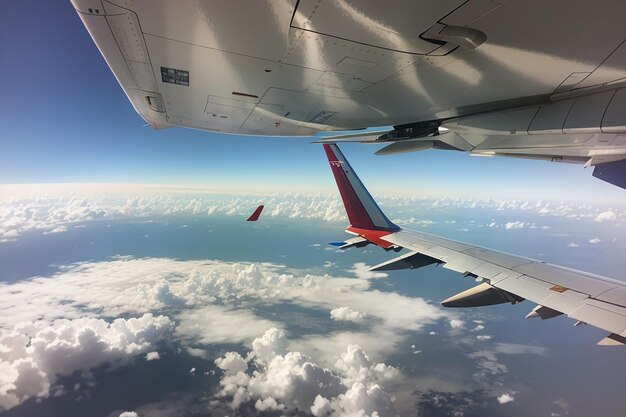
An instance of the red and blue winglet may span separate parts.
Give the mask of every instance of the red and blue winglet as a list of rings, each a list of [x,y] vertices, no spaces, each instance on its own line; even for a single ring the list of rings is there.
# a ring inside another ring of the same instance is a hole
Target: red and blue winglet
[[[388,248],[393,245],[379,238],[401,229],[387,218],[358,177],[336,144],[324,144],[323,146],[340,193],[350,224],[348,231],[361,236],[374,243],[384,248]]]

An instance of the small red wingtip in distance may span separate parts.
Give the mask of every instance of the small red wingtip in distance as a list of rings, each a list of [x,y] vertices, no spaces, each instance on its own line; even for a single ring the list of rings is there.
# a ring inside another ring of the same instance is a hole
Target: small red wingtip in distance
[[[257,221],[261,213],[264,208],[264,205],[259,205],[246,221]]]

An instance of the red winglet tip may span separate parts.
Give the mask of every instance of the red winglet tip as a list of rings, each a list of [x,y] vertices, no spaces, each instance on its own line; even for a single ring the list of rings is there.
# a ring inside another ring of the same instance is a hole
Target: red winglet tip
[[[260,216],[261,213],[264,208],[264,205],[259,205],[246,221],[257,221]]]

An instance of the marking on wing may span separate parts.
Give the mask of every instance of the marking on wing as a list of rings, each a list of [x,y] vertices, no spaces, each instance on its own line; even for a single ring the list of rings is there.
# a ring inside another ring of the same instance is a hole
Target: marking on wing
[[[569,289],[559,285],[555,285],[551,287],[550,290],[553,291],[560,293],[563,293]]]

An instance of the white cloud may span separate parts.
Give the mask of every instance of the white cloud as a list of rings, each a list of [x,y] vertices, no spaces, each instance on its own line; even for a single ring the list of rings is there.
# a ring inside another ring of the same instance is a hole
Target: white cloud
[[[567,244],[568,247],[573,248],[579,247],[579,245],[573,242],[571,242]]]
[[[219,343],[245,343],[261,330],[281,325],[272,321],[260,318],[248,309],[238,309],[215,305],[208,305],[184,310],[177,315],[180,322],[176,329],[176,336],[192,345],[202,344],[207,345]]]
[[[76,371],[85,371],[108,362],[112,366],[121,366],[131,361],[139,354],[145,353],[170,336],[174,324],[167,316],[154,316],[148,313],[140,317],[125,319],[119,318],[109,322],[101,319],[91,318],[57,319],[49,323],[40,320],[24,321],[0,331],[0,377],[0,409],[8,409],[32,397],[48,397],[52,386],[60,375],[67,375]]]
[[[284,331],[274,328],[270,328],[260,337],[255,339],[252,344],[252,347],[259,360],[263,362],[268,362],[276,356],[284,356],[287,352],[287,347],[288,343]]]
[[[499,362],[499,355],[526,355],[531,354],[543,356],[547,354],[548,349],[540,346],[527,345],[511,343],[496,343],[494,347],[488,350],[479,350],[469,354],[468,357],[476,360],[476,366],[478,371],[474,376],[476,379],[493,386],[495,381],[496,385],[501,385],[502,380],[496,382],[492,377],[498,376],[501,379],[508,371],[506,365]],[[491,340],[489,335],[487,339],[479,337],[482,341]],[[510,392],[509,395],[513,396],[516,392]]]
[[[145,357],[146,361],[160,360],[160,356],[159,352],[155,351],[151,351],[153,352],[148,352]]]
[[[508,222],[504,224],[504,228],[507,230],[522,229],[526,228],[529,229],[537,229],[538,227],[535,222],[523,221],[516,221],[512,222]],[[498,227],[495,223],[491,223],[486,226],[490,227]]]
[[[515,401],[514,400],[514,397],[510,394],[509,393],[505,393],[497,397],[499,404],[504,404]]]
[[[467,356],[477,360],[477,366],[482,374],[492,375],[496,375],[503,374],[507,372],[507,367],[503,364],[498,362],[498,358],[494,352],[483,350],[477,351],[470,354]]]
[[[349,270],[358,278],[361,279],[366,279],[383,278],[388,276],[388,274],[381,272],[377,272],[369,271],[370,266],[361,262],[359,262],[354,264],[352,269]]]
[[[359,345],[347,345],[347,349],[335,363],[335,368],[342,372],[344,381],[352,382],[370,383],[374,382],[383,384],[386,381],[392,380],[399,374],[396,368],[388,366],[384,364],[375,364]]]
[[[520,229],[525,227],[526,223],[524,222],[518,221],[514,221],[516,222],[507,222],[505,225],[505,229],[509,230],[512,229]]]
[[[43,234],[49,234],[62,233],[67,231],[67,227],[65,226],[58,226],[48,231],[44,231]]]
[[[601,239],[597,238],[593,238],[589,240],[589,243],[592,244],[596,244],[601,243]]]
[[[323,368],[318,365],[309,357],[299,352],[286,350],[287,341],[283,331],[273,328],[252,342],[253,349],[246,359],[233,352],[229,352],[223,357],[217,359],[215,364],[238,363],[235,368],[227,366],[221,379],[218,397],[229,399],[232,407],[236,409],[245,404],[253,404],[257,411],[274,410],[310,410],[314,416],[344,416],[352,413],[363,416],[397,416],[392,397],[381,388],[386,384],[393,382],[399,373],[396,369],[381,363],[374,363],[358,345],[350,345],[337,361],[334,370]],[[254,368],[255,372],[245,372],[250,368]],[[245,369],[242,361],[247,362]]]
[[[463,329],[465,327],[465,323],[461,320],[457,319],[453,319],[449,321],[449,323],[450,327],[455,330]]]
[[[137,412],[133,411],[125,411],[120,414],[119,417],[139,417],[139,415]]]
[[[333,293],[327,295],[359,311],[366,313],[368,317],[363,323],[371,326],[367,329],[360,331],[338,331],[330,334],[320,335],[315,334],[301,337],[291,343],[291,348],[309,352],[316,352],[316,359],[320,361],[326,366],[332,365],[338,351],[344,350],[349,344],[357,344],[375,357],[381,357],[390,353],[398,351],[401,346],[405,346],[406,331],[420,331],[427,325],[441,319],[454,320],[457,312],[436,308],[419,298],[410,298],[393,293],[374,291],[368,291],[362,295],[354,294],[348,297]],[[388,306],[394,306],[393,310]]]
[[[610,211],[606,211],[602,212],[595,217],[594,221],[599,222],[612,221],[616,219],[617,218],[617,214],[613,211],[609,210]]]
[[[348,307],[340,307],[335,309],[331,310],[330,315],[331,319],[338,321],[351,321],[357,323],[361,322],[366,318],[366,314],[358,311],[353,310]]]
[[[476,338],[477,340],[482,341],[486,341],[491,339],[493,337],[489,335],[477,335]]]
[[[228,374],[235,375],[240,372],[246,372],[248,368],[248,362],[237,352],[228,352],[223,356],[214,361],[217,366]]]

